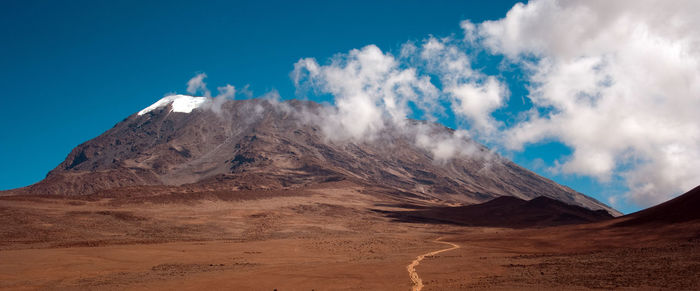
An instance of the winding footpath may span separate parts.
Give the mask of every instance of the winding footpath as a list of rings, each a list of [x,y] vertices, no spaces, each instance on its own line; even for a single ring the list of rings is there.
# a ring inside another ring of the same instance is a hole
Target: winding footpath
[[[413,282],[412,291],[420,291],[424,286],[421,279],[418,275],[415,269],[416,266],[419,265],[421,260],[428,256],[433,256],[443,252],[454,250],[460,248],[460,246],[456,244],[448,242],[441,241],[442,237],[441,237],[433,241],[439,243],[446,244],[452,246],[449,248],[434,251],[424,254],[420,255],[407,266],[407,270],[412,282]]]

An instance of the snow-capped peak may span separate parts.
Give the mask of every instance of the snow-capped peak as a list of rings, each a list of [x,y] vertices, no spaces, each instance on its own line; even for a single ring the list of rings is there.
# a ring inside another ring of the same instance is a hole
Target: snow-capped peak
[[[185,95],[171,95],[163,98],[151,105],[138,112],[138,115],[142,115],[151,111],[158,108],[166,106],[172,103],[172,112],[176,112],[189,113],[193,110],[201,106],[207,102],[209,98],[205,97],[196,97]]]

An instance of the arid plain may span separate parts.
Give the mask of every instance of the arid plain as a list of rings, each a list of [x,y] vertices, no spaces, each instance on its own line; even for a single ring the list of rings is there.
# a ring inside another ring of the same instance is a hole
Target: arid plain
[[[120,191],[120,195],[71,197],[9,196],[0,198],[0,288],[11,290],[53,289],[58,290],[93,289],[105,290],[128,289],[169,289],[190,290],[213,289],[244,290],[400,290],[513,289],[653,289],[693,290],[700,286],[700,234],[698,221],[664,225],[611,227],[626,218],[588,224],[540,228],[470,227],[447,223],[399,221],[386,213],[401,211],[413,211],[430,206],[424,200],[412,200],[378,188],[370,188],[342,181],[293,190],[179,193],[160,190],[163,194],[142,196],[143,188]],[[427,254],[415,267],[417,278],[410,277],[408,266],[422,254]],[[448,249],[433,255],[428,253]]]

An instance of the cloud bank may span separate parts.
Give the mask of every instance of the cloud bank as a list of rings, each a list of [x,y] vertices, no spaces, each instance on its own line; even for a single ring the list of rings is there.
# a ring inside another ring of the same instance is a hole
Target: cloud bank
[[[526,119],[511,128],[504,129],[505,144],[513,149],[521,149],[524,145],[550,139],[559,140],[573,149],[573,154],[559,166],[560,171],[595,177],[604,182],[617,174],[625,179],[629,192],[625,195],[641,206],[656,204],[700,184],[700,123],[697,117],[700,112],[700,34],[697,29],[700,24],[700,3],[696,1],[561,1],[547,0],[515,5],[502,20],[483,22],[476,27],[478,42],[492,53],[505,55],[509,61],[527,68],[530,85],[529,99],[534,104]]]
[[[396,55],[371,45],[339,54],[325,62],[303,57],[295,64],[291,75],[299,96],[316,95],[331,95],[333,105],[314,118],[328,138],[338,141],[360,141],[376,139],[386,127],[404,129],[411,115],[434,121],[451,114],[463,126],[450,136],[437,136],[420,127],[413,129],[416,144],[430,150],[438,161],[479,151],[467,140],[475,138],[504,151],[520,151],[535,143],[558,141],[572,149],[572,154],[558,161],[550,168],[559,173],[593,177],[602,183],[622,179],[629,190],[623,197],[609,196],[610,203],[623,198],[642,206],[656,204],[700,184],[700,101],[700,14],[700,1],[571,1],[537,0],[524,4],[516,4],[502,19],[477,23],[466,20],[460,23],[463,35],[438,38],[431,36],[417,43],[407,42]],[[509,105],[511,84],[505,81],[502,71],[490,75],[475,67],[477,53],[500,61],[496,69],[519,68],[527,90],[524,107]],[[199,74],[188,82],[188,92],[211,96],[204,82],[205,74]],[[219,87],[219,95],[213,99],[225,100],[235,95],[235,87]],[[493,115],[504,111],[517,118],[506,123]]]

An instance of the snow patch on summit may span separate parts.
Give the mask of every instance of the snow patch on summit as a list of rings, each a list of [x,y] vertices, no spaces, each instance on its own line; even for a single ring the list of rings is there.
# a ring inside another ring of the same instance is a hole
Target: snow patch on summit
[[[142,115],[158,108],[166,106],[172,103],[172,108],[171,112],[176,112],[189,113],[193,110],[200,107],[209,101],[209,98],[205,97],[196,97],[185,95],[171,95],[163,98],[151,105],[138,112],[138,115]]]

